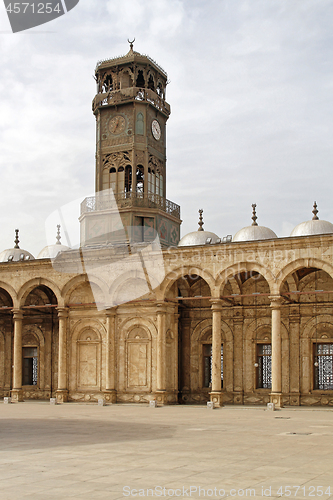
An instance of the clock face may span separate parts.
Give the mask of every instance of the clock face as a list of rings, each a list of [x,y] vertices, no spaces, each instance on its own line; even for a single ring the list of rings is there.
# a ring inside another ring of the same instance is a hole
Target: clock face
[[[124,132],[126,127],[126,121],[124,117],[120,115],[115,115],[109,122],[108,127],[110,132],[114,135],[118,135]]]
[[[160,140],[161,136],[161,128],[159,123],[155,118],[152,122],[152,132],[153,136],[157,141]]]

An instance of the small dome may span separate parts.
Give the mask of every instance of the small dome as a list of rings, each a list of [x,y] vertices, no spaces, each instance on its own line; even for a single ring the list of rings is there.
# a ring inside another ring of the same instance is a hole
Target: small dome
[[[333,233],[333,224],[330,222],[324,220],[320,220],[317,216],[318,211],[316,202],[314,202],[313,208],[315,209],[311,212],[314,214],[312,220],[306,221],[299,224],[292,231],[290,236],[296,237],[297,236],[306,236],[324,234],[329,234]]]
[[[39,253],[37,257],[37,259],[43,259],[47,258],[54,259],[60,252],[64,252],[65,251],[70,250],[70,247],[60,244],[52,244],[54,245],[49,245],[43,248]]]
[[[260,240],[273,239],[277,238],[277,235],[270,229],[264,226],[257,225],[256,219],[257,221],[256,210],[256,204],[252,204],[253,213],[252,214],[252,218],[253,222],[251,226],[245,227],[238,231],[233,238],[233,242],[250,241]]]
[[[270,229],[264,226],[250,226],[243,228],[237,232],[233,238],[233,242],[247,241],[262,240],[277,238],[277,235]]]
[[[208,231],[198,231],[200,230],[189,233],[182,238],[181,239],[178,245],[180,247],[190,246],[201,245],[205,245],[207,240],[207,238],[212,238],[212,244],[216,243],[219,238],[216,234]]]
[[[57,225],[57,230],[56,243],[52,245],[49,245],[43,248],[39,253],[37,259],[45,259],[47,258],[52,259],[56,258],[59,253],[62,252],[70,250],[70,247],[69,247],[65,245],[61,244],[60,225]]]
[[[29,252],[20,248],[18,244],[19,244],[19,240],[18,236],[19,230],[17,229],[16,228],[15,233],[16,233],[15,244],[14,248],[5,250],[0,253],[0,262],[14,262],[23,261],[34,260],[34,256]]]
[[[181,239],[178,245],[179,247],[194,246],[201,245],[205,245],[207,241],[207,238],[211,238],[211,244],[215,244],[220,238],[214,233],[207,231],[203,230],[203,226],[204,224],[202,215],[204,210],[200,209],[199,212],[199,230],[189,233],[182,238]]]

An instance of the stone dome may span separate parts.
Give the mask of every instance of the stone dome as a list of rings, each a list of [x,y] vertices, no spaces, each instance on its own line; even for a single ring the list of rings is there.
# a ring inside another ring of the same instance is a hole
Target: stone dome
[[[37,259],[45,259],[47,258],[52,259],[56,258],[59,253],[71,250],[71,248],[65,245],[61,244],[60,225],[57,225],[57,230],[56,243],[51,245],[45,246],[39,253]]]
[[[244,227],[235,234],[233,238],[233,242],[251,241],[273,239],[278,238],[274,231],[264,226],[257,225],[256,219],[257,221],[256,210],[256,204],[252,204],[253,213],[252,218],[253,222],[251,226]]]
[[[237,232],[233,238],[233,242],[247,241],[262,240],[277,238],[277,235],[270,229],[264,226],[248,226],[243,228]]]
[[[312,219],[301,223],[296,226],[292,231],[290,235],[294,237],[299,236],[306,236],[324,234],[329,234],[333,233],[333,224],[330,222],[324,220],[320,220],[317,216],[318,211],[316,202],[315,201],[313,207],[314,207],[313,211],[312,211],[314,215]]]
[[[219,238],[216,234],[208,231],[200,231],[198,230],[187,234],[182,238],[181,239],[178,245],[180,247],[190,246],[201,245],[205,245],[207,240],[207,238],[212,238],[212,244],[216,243]]]
[[[216,234],[208,231],[205,231],[202,226],[204,225],[202,213],[203,215],[203,211],[201,208],[199,211],[199,230],[189,233],[182,237],[178,245],[180,247],[192,246],[205,245],[207,241],[207,238],[211,238],[211,244],[214,244],[218,242],[219,238]]]
[[[18,244],[19,244],[19,240],[18,236],[19,230],[15,230],[16,235],[15,242],[14,240],[15,245],[14,248],[8,249],[5,250],[0,253],[0,262],[13,262],[33,260],[35,259],[33,255],[29,252],[20,248]]]
[[[60,244],[55,244],[46,246],[40,251],[37,257],[37,259],[43,259],[48,258],[52,259],[56,258],[59,253],[62,252],[70,250],[70,247],[63,245],[59,243]]]

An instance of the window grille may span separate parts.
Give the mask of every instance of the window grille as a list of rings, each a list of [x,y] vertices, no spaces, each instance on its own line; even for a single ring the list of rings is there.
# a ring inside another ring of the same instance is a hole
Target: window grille
[[[258,344],[257,347],[257,388],[271,388],[271,355],[272,353],[271,344]]]
[[[315,344],[314,349],[315,358],[317,362],[315,365],[314,376],[314,388],[320,390],[333,390],[333,343],[318,343],[320,344]]]
[[[212,381],[212,345],[210,344],[204,344],[203,347],[203,354],[204,368],[203,372],[204,378],[204,387],[211,387]],[[221,345],[221,387],[223,387],[223,345]]]

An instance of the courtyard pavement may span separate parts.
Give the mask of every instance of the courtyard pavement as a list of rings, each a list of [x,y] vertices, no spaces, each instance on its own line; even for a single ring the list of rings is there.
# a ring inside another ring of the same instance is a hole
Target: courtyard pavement
[[[52,406],[46,402],[28,402],[6,405],[0,402],[0,500],[32,499],[36,500],[61,499],[79,500],[150,498],[272,498],[286,497],[307,499],[320,498],[333,498],[333,408],[286,408],[274,412],[262,407],[227,406],[223,408],[212,410],[202,406],[171,406],[160,408],[136,405],[111,405],[103,407],[96,404],[67,404]]]

